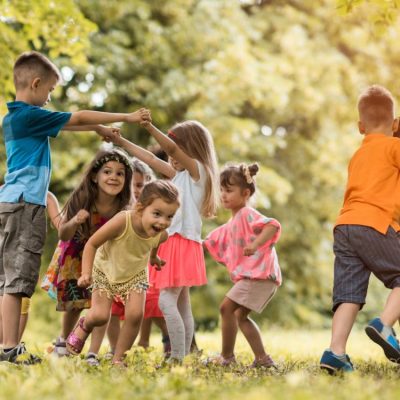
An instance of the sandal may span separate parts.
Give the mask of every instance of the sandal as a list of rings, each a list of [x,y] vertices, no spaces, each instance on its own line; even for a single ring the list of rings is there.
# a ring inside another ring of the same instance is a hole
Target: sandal
[[[226,358],[221,355],[219,355],[219,356],[207,358],[204,363],[207,367],[212,365],[226,367],[231,366],[231,365],[236,363],[236,359],[234,355],[231,356]]]
[[[251,365],[250,364],[250,368],[270,368],[272,367],[276,369],[277,367],[275,363],[272,358],[268,355],[266,355],[260,359],[255,359]]]
[[[66,347],[68,352],[73,355],[77,355],[80,354],[84,346],[85,342],[87,338],[91,332],[85,328],[84,329],[84,324],[85,318],[81,317],[73,330],[69,335],[66,341]],[[82,339],[76,335],[75,331],[76,333],[77,328],[80,328],[86,335],[86,337]]]
[[[128,366],[127,363],[122,360],[114,360],[116,361],[112,361],[112,366],[120,369],[127,369]]]

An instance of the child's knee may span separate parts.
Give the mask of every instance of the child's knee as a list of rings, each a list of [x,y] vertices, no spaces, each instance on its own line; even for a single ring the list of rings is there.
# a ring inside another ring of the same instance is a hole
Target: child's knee
[[[234,313],[230,306],[229,304],[224,301],[225,302],[222,302],[219,309],[221,316],[222,316]]]
[[[87,322],[94,325],[95,326],[101,326],[105,325],[108,322],[110,314],[101,310],[97,310],[89,313],[87,317]]]
[[[248,311],[241,308],[237,308],[239,309],[235,310],[235,315],[239,324],[240,323],[246,322],[249,320],[248,315],[249,314]]]
[[[130,313],[126,313],[125,318],[125,323],[127,323],[131,325],[140,325],[143,319],[143,313],[141,310],[140,312]]]

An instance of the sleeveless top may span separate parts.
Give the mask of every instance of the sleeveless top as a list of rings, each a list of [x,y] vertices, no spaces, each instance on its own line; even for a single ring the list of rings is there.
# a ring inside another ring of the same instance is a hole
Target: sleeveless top
[[[180,201],[181,204],[174,217],[168,231],[169,237],[177,233],[188,239],[201,243],[201,232],[202,226],[201,211],[206,185],[207,177],[205,168],[200,162],[196,160],[200,177],[198,181],[194,181],[187,170],[177,172],[172,181],[179,189]]]
[[[142,274],[147,278],[147,266],[151,249],[156,248],[159,244],[161,233],[154,237],[144,238],[138,235],[134,230],[132,224],[132,211],[125,211],[126,219],[125,231],[118,237],[108,241],[98,248],[94,262],[94,269],[98,269],[105,274],[110,283],[123,283],[130,280],[136,276]]]

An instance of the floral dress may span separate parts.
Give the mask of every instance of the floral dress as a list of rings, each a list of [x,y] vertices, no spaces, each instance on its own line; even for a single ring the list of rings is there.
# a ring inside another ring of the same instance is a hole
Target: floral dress
[[[91,290],[87,288],[82,288],[77,285],[77,281],[81,275],[82,265],[82,256],[84,247],[88,239],[82,239],[77,233],[70,241],[59,241],[59,242],[42,282],[41,287],[48,292],[49,296],[57,300],[57,311],[67,311],[75,309],[81,309],[90,308],[91,302]],[[110,219],[102,216],[94,211],[91,215],[92,234],[96,231]]]

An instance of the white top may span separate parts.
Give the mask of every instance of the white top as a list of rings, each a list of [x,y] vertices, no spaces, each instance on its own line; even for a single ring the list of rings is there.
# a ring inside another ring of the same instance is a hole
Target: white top
[[[179,188],[180,200],[181,204],[173,219],[173,220],[168,230],[169,237],[176,233],[177,233],[186,238],[201,243],[201,230],[202,226],[201,213],[201,209],[205,191],[206,183],[206,172],[204,167],[199,161],[195,160],[198,167],[200,177],[198,181],[194,181],[187,170],[177,172],[172,181]]]

